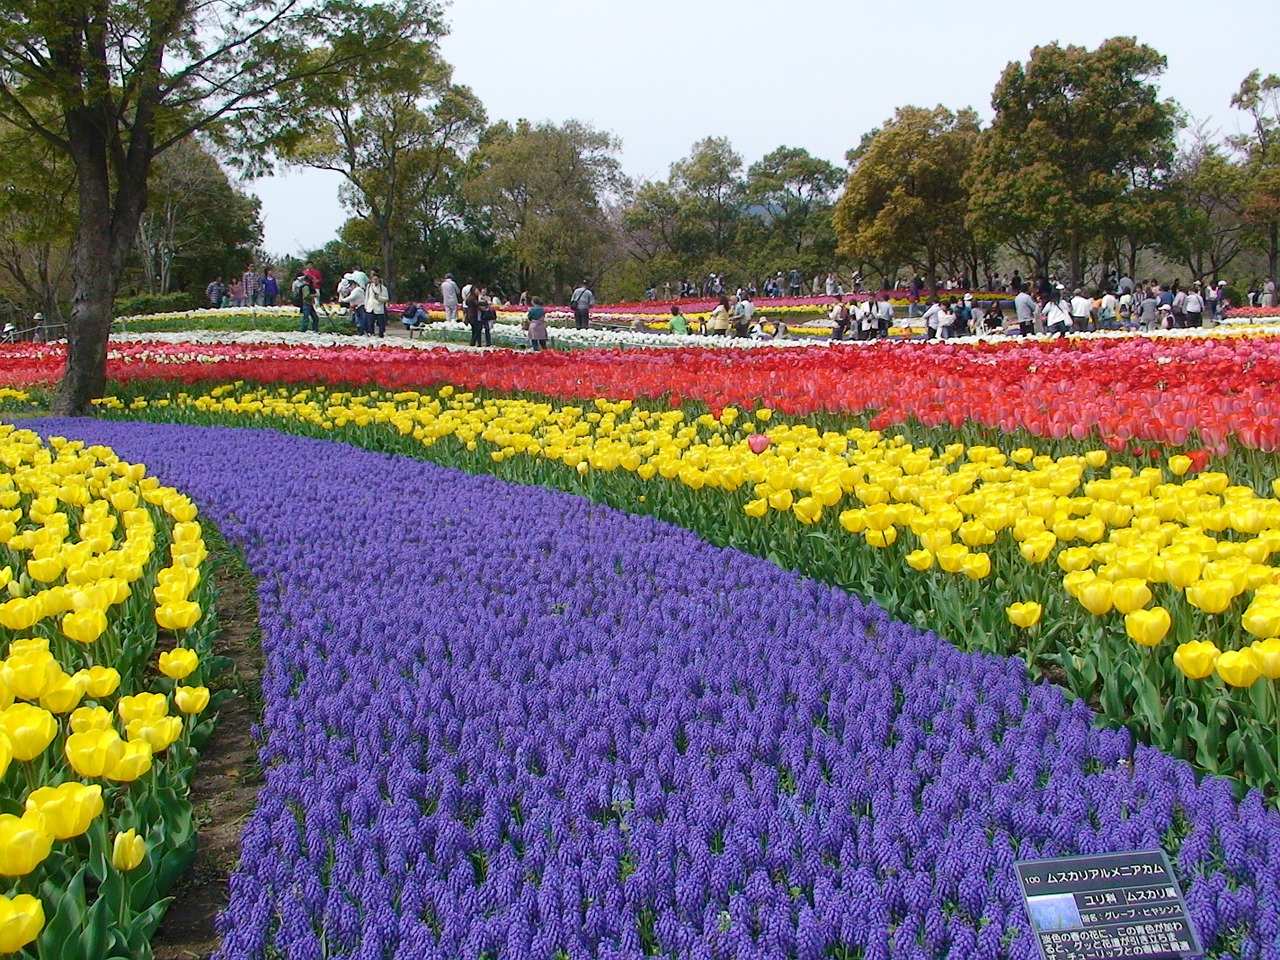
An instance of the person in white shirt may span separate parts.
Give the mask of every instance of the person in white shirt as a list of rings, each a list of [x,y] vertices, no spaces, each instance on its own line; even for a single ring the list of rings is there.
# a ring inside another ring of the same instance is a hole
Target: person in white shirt
[[[456,322],[458,318],[458,309],[462,299],[460,289],[451,274],[446,274],[440,285],[441,296],[445,312],[446,321]]]
[[[362,334],[369,333],[365,308],[365,291],[363,287],[357,284],[353,283],[347,293],[339,298],[339,303],[349,309],[351,318],[358,332]]]
[[[1203,325],[1204,299],[1200,292],[1200,287],[1196,286],[1186,296],[1183,308],[1185,319],[1185,325],[1189,328],[1198,328]]]
[[[366,332],[371,336],[376,331],[378,337],[385,337],[387,317],[387,306],[389,299],[389,292],[378,271],[373,269],[370,281],[365,289]]]
[[[894,319],[894,308],[889,299],[889,293],[885,291],[880,294],[880,298],[876,305],[875,310],[878,336],[887,339]]]
[[[939,321],[942,310],[941,306],[936,298],[932,298],[930,304],[924,313],[922,318],[925,324],[926,330],[925,338],[930,339],[941,336]]]
[[[1071,316],[1061,303],[1062,292],[1060,286],[1051,296],[1046,299],[1040,310],[1041,315],[1044,319],[1046,330],[1049,334],[1054,334],[1064,337],[1070,328],[1071,322]]]
[[[1081,288],[1075,288],[1069,307],[1072,325],[1076,332],[1086,332],[1089,328],[1093,306],[1091,298],[1085,297]]]

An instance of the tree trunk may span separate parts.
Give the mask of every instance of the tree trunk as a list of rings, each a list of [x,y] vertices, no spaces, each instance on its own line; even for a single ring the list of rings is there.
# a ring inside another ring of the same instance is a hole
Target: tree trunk
[[[393,229],[390,223],[379,222],[379,238],[383,264],[383,279],[388,289],[389,296],[394,297],[398,286],[398,252]]]
[[[76,168],[78,195],[78,224],[73,271],[74,290],[72,312],[67,326],[67,361],[50,410],[56,415],[83,416],[91,410],[91,401],[104,395],[106,387],[106,359],[115,297],[124,265],[135,241],[146,203],[146,190],[152,155],[150,131],[134,131],[141,142],[133,143],[123,167],[113,177],[108,160],[107,131],[114,129],[115,117],[100,106],[67,111],[66,118],[72,158]]]
[[[1071,272],[1071,289],[1082,286],[1083,278],[1082,248],[1077,233],[1071,232],[1069,242],[1069,268]]]

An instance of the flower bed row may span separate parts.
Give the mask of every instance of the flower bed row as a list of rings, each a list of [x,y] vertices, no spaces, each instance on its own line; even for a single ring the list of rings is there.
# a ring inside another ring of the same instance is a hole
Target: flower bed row
[[[160,378],[195,383],[209,380],[370,385],[400,390],[449,383],[507,393],[528,392],[581,400],[613,395],[621,382],[633,398],[704,403],[714,411],[733,404],[751,407],[761,398],[784,413],[802,415],[820,411],[874,415],[871,425],[883,428],[913,419],[928,427],[975,424],[1009,433],[1017,431],[1055,439],[1092,437],[1114,450],[1151,443],[1207,448],[1223,456],[1232,446],[1272,452],[1280,445],[1280,338],[1265,336],[1198,336],[1178,339],[1142,338],[960,344],[865,343],[864,349],[822,349],[727,352],[698,349],[667,351],[588,351],[529,355],[501,350],[478,358],[447,351],[367,347],[257,345],[238,338],[228,343],[175,344],[148,340],[114,345],[108,366],[110,376],[124,382]],[[0,384],[17,387],[52,383],[61,372],[62,352],[52,345],[0,346]]]
[[[339,445],[252,431],[74,421],[47,425],[145,460],[192,495],[244,550],[262,582],[266,781],[233,883],[220,957],[371,955],[421,958],[598,956],[1027,958],[1037,955],[1017,893],[1012,862],[1031,857],[1161,846],[1170,852],[1209,956],[1273,957],[1280,930],[1280,817],[1255,794],[1237,803],[1224,780],[1197,781],[1190,767],[1091,726],[1086,707],[1027,680],[1020,662],[962,653],[848,596],[646,518],[627,517],[554,492],[518,487]]]
[[[1052,668],[1076,697],[1098,700],[1108,718],[1211,772],[1225,773],[1270,791],[1280,778],[1280,574],[1271,559],[1280,549],[1280,502],[1219,472],[1204,472],[1209,454],[1175,455],[1159,465],[1112,464],[1107,450],[1085,448],[1055,456],[1033,449],[959,443],[945,430],[930,445],[894,431],[776,421],[768,408],[742,414],[735,408],[701,416],[600,399],[588,406],[511,398],[483,398],[445,386],[436,394],[247,388],[225,384],[206,393],[146,394],[108,404],[136,416],[299,429],[340,436],[362,445],[420,453],[450,464],[534,485],[569,484],[628,510],[641,503],[670,520],[876,599],[897,617],[916,618],[967,648],[1023,654],[1033,675]]]
[[[213,618],[206,612],[211,593],[201,567],[207,555],[194,503],[106,448],[53,439],[46,447],[35,434],[5,425],[0,427],[0,579],[7,595],[0,605],[0,640],[7,654],[0,667],[0,949],[46,960],[96,960],[151,957],[150,938],[165,912],[167,891],[186,868],[195,850],[195,831],[186,788],[200,747],[212,728],[211,693],[205,683],[222,665],[212,655]]]

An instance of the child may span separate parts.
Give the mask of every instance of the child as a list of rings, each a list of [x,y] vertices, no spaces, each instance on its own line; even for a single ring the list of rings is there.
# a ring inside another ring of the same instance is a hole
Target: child
[[[532,300],[524,323],[533,351],[541,351],[546,349],[548,336],[545,309],[540,298],[535,296]]]

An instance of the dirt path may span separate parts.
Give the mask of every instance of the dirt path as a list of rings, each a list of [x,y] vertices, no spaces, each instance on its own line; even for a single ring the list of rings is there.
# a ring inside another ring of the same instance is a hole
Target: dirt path
[[[190,870],[173,891],[174,899],[153,942],[156,960],[206,960],[220,946],[214,921],[227,902],[227,882],[239,859],[241,830],[254,809],[261,776],[251,728],[262,719],[260,680],[262,668],[255,582],[239,557],[226,544],[210,537],[214,563],[213,576],[219,591],[217,607],[220,629],[218,653],[233,658],[237,673],[229,682],[237,693],[222,704],[217,728],[202,754],[192,782],[191,799],[198,828],[199,848]]]

